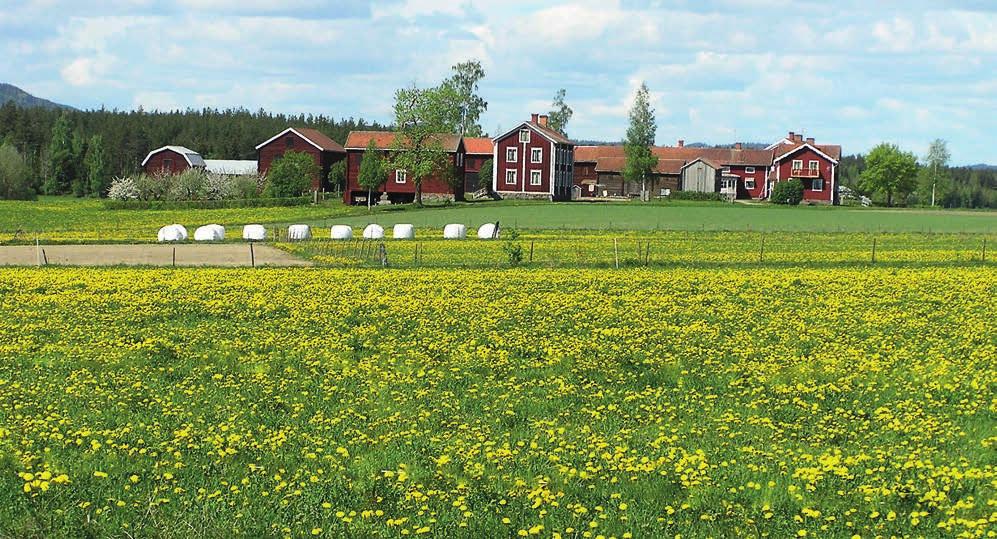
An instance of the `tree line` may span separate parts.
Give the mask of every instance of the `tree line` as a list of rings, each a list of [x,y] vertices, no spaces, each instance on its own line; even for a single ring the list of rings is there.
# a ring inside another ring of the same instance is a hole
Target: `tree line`
[[[0,107],[0,147],[4,148],[0,165],[10,162],[9,172],[0,169],[0,198],[30,198],[34,193],[105,196],[112,177],[130,175],[139,171],[141,162],[149,151],[167,145],[182,145],[197,151],[206,159],[256,159],[255,146],[290,126],[315,128],[342,144],[352,130],[387,130],[388,126],[353,118],[336,119],[325,115],[288,115],[242,109],[206,109],[166,112],[124,111],[103,109],[84,111],[20,107],[10,102]],[[15,182],[18,187],[7,187]]]

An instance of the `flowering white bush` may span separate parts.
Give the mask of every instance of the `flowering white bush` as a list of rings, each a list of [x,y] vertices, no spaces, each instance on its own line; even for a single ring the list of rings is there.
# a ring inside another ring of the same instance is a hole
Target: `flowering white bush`
[[[108,198],[119,200],[130,200],[139,198],[139,191],[134,180],[130,177],[117,177],[112,180],[108,193]]]

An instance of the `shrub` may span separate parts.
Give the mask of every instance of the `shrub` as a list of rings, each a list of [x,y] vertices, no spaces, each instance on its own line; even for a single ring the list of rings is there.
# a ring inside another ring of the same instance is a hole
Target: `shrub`
[[[109,199],[116,200],[134,200],[139,198],[139,191],[134,180],[130,177],[115,177],[112,181],[107,195]]]
[[[708,192],[686,191],[672,190],[667,198],[671,200],[709,201],[722,201],[723,199],[720,193],[716,192]]]
[[[34,200],[38,197],[31,183],[31,173],[30,169],[14,146],[9,144],[2,144],[0,148],[0,199]]]
[[[804,188],[802,182],[797,179],[792,179],[787,181],[777,182],[773,188],[770,198],[771,202],[778,204],[791,205],[798,205],[803,201]]]
[[[521,264],[523,260],[523,248],[521,244],[517,242],[519,235],[516,230],[512,230],[506,234],[506,240],[503,245],[502,249],[508,257],[509,265],[515,267]]]
[[[269,197],[278,198],[299,196],[311,189],[313,180],[319,173],[318,167],[311,155],[301,152],[289,151],[273,162],[268,174],[266,192]]]
[[[171,210],[204,209],[248,208],[259,207],[285,207],[306,205],[312,203],[312,197],[303,196],[290,198],[262,198],[213,200],[173,201],[165,200],[112,199],[104,200],[103,205],[106,209],[115,210]]]
[[[208,198],[208,175],[203,169],[197,168],[190,168],[177,175],[173,176],[169,185],[168,200],[202,200]]]
[[[133,180],[138,193],[138,198],[142,200],[162,200],[167,199],[169,195],[173,190],[173,185],[176,181],[177,176],[170,174],[158,174],[152,175],[140,174]]]

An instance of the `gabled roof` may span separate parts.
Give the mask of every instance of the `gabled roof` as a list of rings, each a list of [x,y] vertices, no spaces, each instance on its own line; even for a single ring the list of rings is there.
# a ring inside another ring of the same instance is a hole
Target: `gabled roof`
[[[601,157],[596,160],[595,172],[622,173],[626,163],[626,157]],[[653,172],[657,174],[666,175],[672,174],[673,175],[679,174],[685,163],[683,160],[667,159],[659,159],[657,164],[654,168]]]
[[[767,167],[772,164],[772,151],[762,150],[744,150],[716,148],[674,147],[659,146],[652,148],[652,153],[662,160],[689,162],[699,158],[704,158],[724,166],[732,165],[739,166],[758,166]],[[624,145],[608,145],[606,146],[580,146],[575,148],[575,162],[596,162],[602,158],[621,158],[625,156]]]
[[[484,137],[464,137],[465,150],[468,155],[489,155],[493,154],[494,144],[491,138]]]
[[[506,132],[501,135],[494,138],[493,140],[496,141],[503,139],[515,132],[517,132],[523,128],[527,127],[537,132],[542,136],[556,144],[573,144],[570,139],[552,129],[541,126],[537,123],[531,121],[527,121],[518,125],[513,129]]]
[[[397,133],[389,131],[353,131],[349,133],[345,146],[346,150],[365,150],[369,142],[373,141],[377,149],[382,150],[392,150],[396,148],[396,139]],[[460,147],[462,139],[459,135],[445,134],[435,134],[432,138],[441,144],[446,151],[451,152],[456,152]]]
[[[719,164],[710,159],[703,157],[699,157],[685,164],[682,169],[686,168],[698,162],[702,162],[713,168],[718,170],[722,168]]]
[[[255,147],[258,150],[290,132],[295,134],[321,151],[325,151],[341,153],[345,151],[343,146],[333,140],[318,130],[307,128],[298,128],[290,127]]]
[[[790,143],[780,143],[772,149],[774,155],[773,162],[780,161],[802,149],[809,148],[827,159],[836,163],[840,160],[842,150],[840,145],[822,145],[812,144],[805,142],[794,142]]]
[[[227,175],[255,175],[258,171],[258,164],[256,160],[205,160],[206,168],[208,172]]]
[[[152,156],[163,151],[172,151],[179,154],[184,157],[189,166],[194,167],[204,167],[205,163],[202,157],[196,152],[185,147],[176,145],[169,145],[157,149],[150,152],[142,162],[141,165],[143,168]]]

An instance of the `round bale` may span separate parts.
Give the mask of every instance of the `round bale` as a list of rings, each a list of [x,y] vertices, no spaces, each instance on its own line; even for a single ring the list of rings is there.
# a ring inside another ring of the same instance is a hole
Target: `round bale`
[[[331,227],[330,235],[331,239],[336,240],[347,240],[352,239],[353,235],[353,231],[351,227],[347,225],[335,225]]]
[[[265,241],[267,232],[266,229],[263,225],[255,224],[250,224],[244,226],[242,239],[248,241]]]
[[[393,239],[405,239],[410,240],[415,238],[415,227],[411,224],[396,224],[393,228]]]
[[[462,224],[449,224],[445,226],[443,234],[444,239],[465,239],[467,234],[467,230],[466,225]]]
[[[225,230],[223,226],[216,224],[210,224],[199,227],[195,230],[194,237],[194,241],[221,241],[225,239]]]
[[[289,225],[287,238],[292,241],[298,241],[311,239],[312,236],[310,226],[303,224]]]
[[[495,239],[499,237],[499,230],[496,223],[485,223],[478,228],[477,235],[478,239]]]
[[[384,238],[385,234],[384,228],[379,225],[375,224],[369,224],[363,231],[363,238],[375,240]]]

